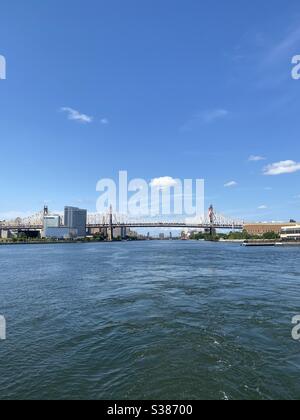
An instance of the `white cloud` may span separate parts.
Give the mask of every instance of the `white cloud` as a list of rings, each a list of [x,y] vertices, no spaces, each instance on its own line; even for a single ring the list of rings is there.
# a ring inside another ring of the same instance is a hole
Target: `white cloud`
[[[155,178],[150,182],[151,187],[156,188],[166,189],[168,188],[175,187],[178,183],[178,181],[171,177],[167,176],[165,177]]]
[[[283,174],[287,174],[294,173],[298,171],[300,171],[300,163],[298,163],[292,160],[285,160],[287,161],[282,161],[275,163],[269,165],[265,167],[263,171],[264,175],[269,176],[274,176]]]
[[[231,181],[229,182],[224,184],[224,187],[227,188],[231,188],[236,186],[239,184],[235,181]]]
[[[266,158],[258,155],[251,155],[248,160],[251,162],[257,162],[261,161],[266,160]]]
[[[109,120],[106,118],[102,118],[101,120],[101,124],[104,125],[108,125],[109,124]]]
[[[257,208],[260,210],[265,210],[269,208],[265,205],[262,205]]]
[[[286,34],[286,36],[277,44],[270,51],[266,58],[266,62],[269,63],[280,60],[285,57],[290,55],[297,51],[300,39],[300,28],[298,27]]]
[[[68,115],[68,119],[73,121],[77,121],[83,123],[90,123],[93,121],[93,117],[89,116],[69,107],[65,107],[61,108],[61,111],[67,113]]]
[[[215,109],[215,110],[204,112],[201,117],[202,117],[202,121],[205,123],[211,123],[215,121],[216,120],[224,118],[228,116],[230,112],[224,109]]]
[[[4,212],[0,213],[0,220],[4,221],[5,220],[14,220],[18,218],[26,218],[32,216],[34,213],[34,211],[30,212],[31,211],[26,212],[22,211],[18,211],[12,210],[13,211]]]

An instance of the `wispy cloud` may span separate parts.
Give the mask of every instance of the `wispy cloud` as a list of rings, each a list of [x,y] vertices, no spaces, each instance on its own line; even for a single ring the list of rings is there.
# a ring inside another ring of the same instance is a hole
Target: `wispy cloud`
[[[268,206],[266,205],[262,205],[257,208],[260,210],[264,210],[268,209]]]
[[[289,55],[293,55],[299,52],[298,50],[300,39],[300,29],[298,26],[296,29],[294,28],[287,33],[285,37],[272,48],[269,53],[266,57],[266,63],[270,64],[271,63],[282,60],[284,58]]]
[[[228,111],[224,109],[215,109],[215,110],[204,112],[200,117],[203,123],[207,123],[208,124],[212,123],[217,120],[225,118],[229,115],[229,111]]]
[[[294,173],[300,171],[300,163],[298,163],[292,160],[285,160],[287,161],[282,161],[268,165],[263,170],[263,174],[267,176],[274,176],[284,174],[289,174]]]
[[[214,110],[201,111],[196,114],[186,123],[182,126],[182,130],[185,131],[190,131],[200,126],[214,123],[215,122],[224,119],[230,115],[229,111],[225,109],[212,109]]]
[[[68,115],[68,119],[72,121],[76,121],[82,123],[90,123],[93,121],[93,117],[82,113],[72,108],[68,107],[62,107],[61,110],[61,112],[63,112],[67,114]]]
[[[261,161],[266,160],[266,158],[262,156],[258,155],[252,155],[247,159],[251,162],[257,162]]]
[[[102,118],[100,121],[102,125],[109,125],[110,122],[109,121],[107,118]]]
[[[235,187],[239,184],[235,181],[231,181],[224,184],[225,189],[226,188],[230,188]]]
[[[13,211],[1,212],[0,215],[0,220],[14,220],[18,218],[24,218],[32,216],[35,212],[33,211],[29,211],[25,212],[20,210],[11,210]]]
[[[283,33],[281,33],[281,37],[268,43],[259,54],[256,60],[260,60],[260,64],[258,67],[258,72],[256,86],[260,89],[274,89],[290,81],[291,75],[292,67],[288,68],[291,62],[293,56],[299,53],[300,29],[297,24],[297,27],[293,26]],[[281,95],[279,99],[273,100],[268,109],[270,113],[280,108],[288,106],[293,100],[295,94],[294,89],[286,89],[285,93]]]
[[[156,188],[165,189],[169,188],[174,187],[178,184],[178,181],[171,177],[167,176],[165,177],[155,178],[150,182],[151,187]]]

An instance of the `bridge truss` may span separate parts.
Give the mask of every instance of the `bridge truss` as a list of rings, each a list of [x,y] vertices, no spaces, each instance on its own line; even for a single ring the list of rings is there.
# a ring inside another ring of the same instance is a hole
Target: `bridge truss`
[[[206,229],[210,228],[219,229],[226,229],[239,230],[244,228],[244,222],[240,220],[236,220],[218,213],[215,213],[212,206],[211,206],[208,213],[205,217],[193,218],[179,217],[172,221],[170,218],[163,218],[149,217],[145,218],[139,217],[132,217],[115,213],[109,211],[105,214],[93,213],[89,213],[87,219],[87,227],[91,229],[94,228],[116,228],[120,227],[131,228],[174,228],[183,229],[187,228],[192,229]],[[0,229],[12,229],[43,229],[43,224],[44,212],[42,211],[29,217],[23,218],[18,218],[14,220],[0,221]],[[62,222],[63,224],[63,214],[61,214]]]

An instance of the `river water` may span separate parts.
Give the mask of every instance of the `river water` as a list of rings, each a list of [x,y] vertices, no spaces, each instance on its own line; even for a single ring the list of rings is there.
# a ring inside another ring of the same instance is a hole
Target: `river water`
[[[0,342],[0,399],[279,399],[300,399],[300,343],[292,339],[292,318],[300,313],[300,248],[244,248],[234,244],[170,241],[152,242],[15,246],[0,246],[0,314],[5,316],[7,324],[7,340]]]

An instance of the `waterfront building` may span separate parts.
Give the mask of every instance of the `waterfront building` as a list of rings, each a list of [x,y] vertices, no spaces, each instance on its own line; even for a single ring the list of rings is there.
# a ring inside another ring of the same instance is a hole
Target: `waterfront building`
[[[75,239],[78,237],[78,233],[77,229],[73,229],[61,226],[59,227],[50,227],[46,229],[45,233],[45,237],[49,239],[66,240],[71,239]]]
[[[48,237],[48,230],[51,229],[56,229],[60,227],[61,225],[61,217],[58,215],[50,215],[47,213],[43,213],[45,214],[43,220],[43,228],[42,237]]]
[[[119,228],[114,228],[113,234],[115,239],[126,239],[127,235],[127,229],[123,227]]]
[[[8,239],[9,237],[9,231],[5,230],[1,230],[0,228],[0,238],[3,239]]]
[[[300,225],[295,225],[293,226],[286,226],[282,227],[281,232],[281,238],[282,240],[291,241],[300,241]]]
[[[88,211],[73,207],[65,207],[64,216],[64,225],[62,226],[62,221],[60,215],[49,215],[48,211],[44,211],[43,228],[43,236],[50,239],[74,239],[78,237],[86,237],[87,212]]]
[[[89,228],[88,231],[88,235],[95,236],[102,236],[103,238],[107,238],[107,228],[100,228],[96,227],[98,228]]]
[[[43,223],[44,231],[48,228],[55,228],[60,227],[61,223],[61,219],[59,215],[45,215],[44,218]]]
[[[186,231],[182,231],[181,234],[181,240],[188,240],[188,232]]]
[[[87,210],[80,209],[75,207],[71,207],[67,206],[64,211],[64,225],[66,228],[73,229],[77,230],[78,237],[84,237],[86,236],[87,214]]]
[[[137,232],[133,231],[130,229],[128,229],[126,234],[128,238],[133,239],[137,239],[139,238],[139,234]]]
[[[255,236],[261,236],[267,233],[273,232],[277,234],[281,234],[281,232],[282,228],[287,227],[295,227],[297,223],[255,223],[251,224],[245,224],[244,229],[246,230],[248,234]]]

